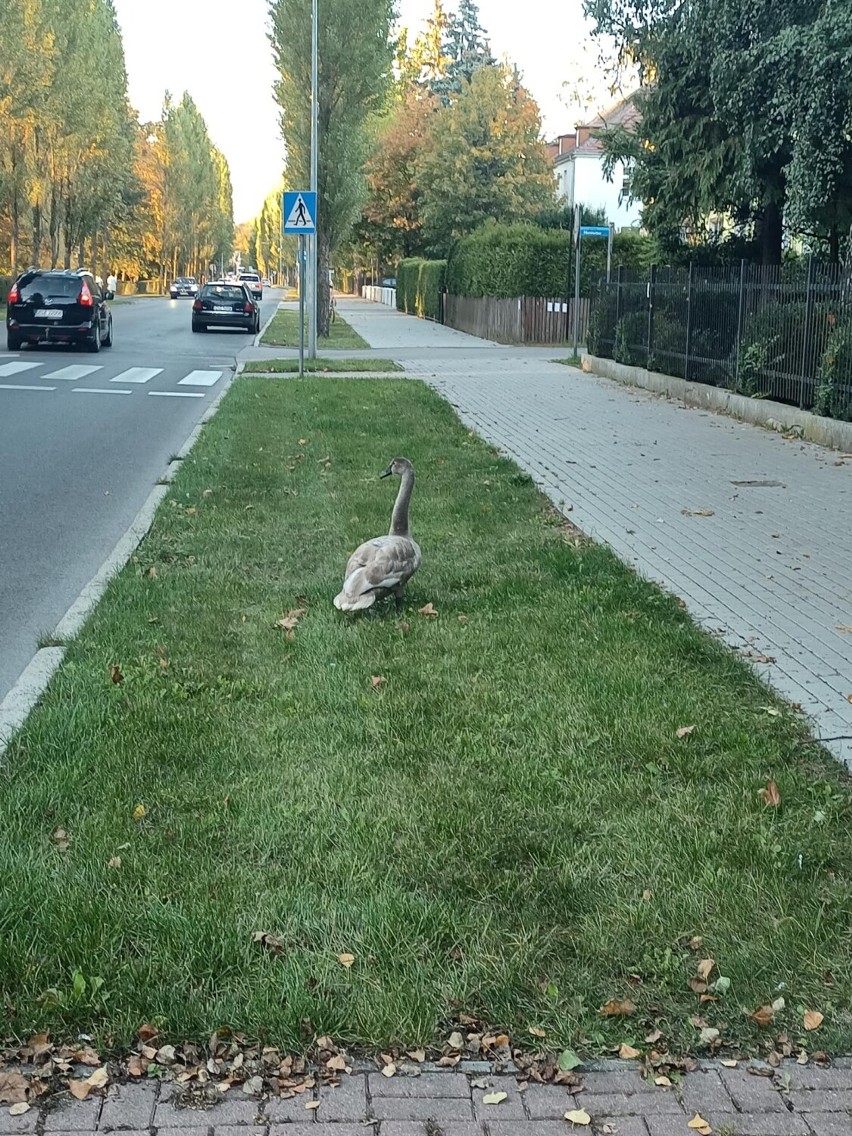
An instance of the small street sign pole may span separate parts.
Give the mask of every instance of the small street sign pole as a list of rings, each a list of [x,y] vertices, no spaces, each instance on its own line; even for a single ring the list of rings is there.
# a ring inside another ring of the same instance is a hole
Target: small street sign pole
[[[310,163],[310,189],[315,197],[318,189],[318,10],[319,0],[312,0],[311,95],[311,140]],[[315,227],[310,239],[310,251],[309,344],[309,354],[311,359],[317,359],[317,301],[318,279],[318,241]],[[313,218],[316,222],[316,211]]]
[[[572,318],[573,338],[573,352],[576,359],[578,352],[578,323],[580,299],[580,272],[582,228],[580,224],[580,206],[576,203],[575,208],[574,230],[575,242],[575,286]]]
[[[306,251],[306,236],[316,234],[316,194],[309,191],[284,191],[282,205],[283,234],[298,235],[299,239],[298,260],[299,278],[300,348],[300,377],[304,371],[305,329],[306,284],[310,284],[310,280],[305,281],[308,258]]]
[[[607,259],[607,283],[611,283],[611,274],[614,232],[614,223],[610,222],[609,229]]]
[[[298,251],[299,267],[299,325],[300,329],[299,348],[299,378],[304,376],[305,332],[305,283],[306,239],[304,234],[300,234]]]

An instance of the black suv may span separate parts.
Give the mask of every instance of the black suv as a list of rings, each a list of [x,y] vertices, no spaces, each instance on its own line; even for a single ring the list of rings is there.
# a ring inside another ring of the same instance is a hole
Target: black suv
[[[113,299],[113,294],[103,289],[88,271],[29,269],[17,278],[9,294],[6,321],[8,351],[17,351],[24,343],[59,342],[84,345],[91,351],[99,351],[102,346],[111,346],[113,341],[113,324],[107,301]]]
[[[210,326],[235,327],[256,335],[260,329],[260,306],[250,295],[247,285],[217,281],[205,284],[193,304],[191,326],[193,332],[205,332]]]

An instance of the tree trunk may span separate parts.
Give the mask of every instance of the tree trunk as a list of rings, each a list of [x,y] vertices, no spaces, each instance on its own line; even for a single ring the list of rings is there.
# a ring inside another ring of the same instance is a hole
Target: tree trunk
[[[10,206],[11,220],[10,253],[10,264],[12,276],[16,277],[18,273],[19,220],[19,212],[18,189],[16,183],[13,188]]]
[[[329,333],[330,311],[330,287],[329,283],[330,253],[331,252],[327,238],[321,230],[317,236],[318,245],[317,268],[317,337],[328,337]]]
[[[43,226],[43,213],[40,201],[34,204],[32,208],[33,242],[33,254],[32,263],[40,266],[41,258],[42,232]]]
[[[837,223],[831,225],[829,236],[829,262],[833,265],[839,264],[840,260],[840,238]]]
[[[780,265],[782,258],[782,215],[779,207],[774,201],[765,203],[758,227],[759,237],[761,245],[761,264],[766,265]]]

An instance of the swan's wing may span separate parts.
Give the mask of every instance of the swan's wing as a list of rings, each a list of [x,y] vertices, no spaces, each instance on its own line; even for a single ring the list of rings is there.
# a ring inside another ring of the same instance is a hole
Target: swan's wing
[[[420,550],[414,542],[403,537],[385,536],[366,542],[355,551],[348,561],[342,592],[335,599],[335,606],[344,610],[357,610],[371,605],[377,595],[393,589],[403,584],[413,575],[420,563]]]

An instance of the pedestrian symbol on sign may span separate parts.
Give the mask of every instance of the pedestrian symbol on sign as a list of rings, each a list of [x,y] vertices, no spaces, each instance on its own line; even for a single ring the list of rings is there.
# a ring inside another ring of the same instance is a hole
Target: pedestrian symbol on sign
[[[292,233],[314,233],[316,228],[316,195],[306,192],[287,192],[284,196],[284,231]]]

